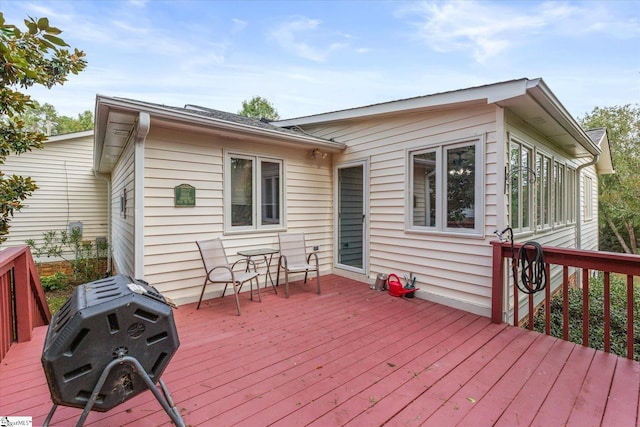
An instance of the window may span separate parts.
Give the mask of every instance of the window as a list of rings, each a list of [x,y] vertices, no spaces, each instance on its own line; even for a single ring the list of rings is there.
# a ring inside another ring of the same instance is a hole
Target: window
[[[120,216],[121,218],[126,219],[127,201],[126,195],[127,193],[126,188],[123,188],[120,197]]]
[[[576,196],[575,198],[576,190],[576,170],[567,166],[566,173],[566,190],[567,196],[566,200],[567,206],[567,219],[566,217],[568,223],[576,223]]]
[[[536,153],[536,175],[537,179],[536,200],[536,211],[537,215],[536,220],[536,225],[538,229],[550,227],[551,221],[551,169],[551,159],[547,156],[541,153]]]
[[[532,159],[532,149],[516,141],[512,141],[510,145],[510,171],[509,175],[511,192],[511,216],[510,221],[512,229],[516,232],[530,230],[531,228],[533,206],[533,171],[531,167]]]
[[[585,177],[584,182],[584,199],[585,203],[584,212],[585,220],[593,220],[593,179],[590,177]]]
[[[227,153],[225,160],[225,221],[226,229],[236,231],[283,227],[282,178],[282,160],[273,159],[247,155]]]
[[[565,189],[565,166],[557,161],[555,161],[554,164],[554,224],[563,224],[565,221],[565,209],[567,203]]]
[[[480,233],[482,228],[482,168],[481,141],[476,141],[455,143],[422,149],[409,153],[410,180],[409,205],[410,228],[414,230],[445,231],[469,233]]]

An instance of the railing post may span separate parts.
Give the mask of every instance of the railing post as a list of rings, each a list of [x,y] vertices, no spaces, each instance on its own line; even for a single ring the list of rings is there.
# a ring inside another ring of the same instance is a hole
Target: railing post
[[[16,316],[17,342],[23,342],[30,341],[32,336],[32,325],[34,324],[33,313],[34,313],[33,306],[34,302],[31,291],[30,282],[31,284],[30,270],[28,267],[27,252],[22,252],[15,260],[14,269],[16,312],[22,315]]]
[[[492,296],[491,319],[493,323],[502,323],[502,313],[504,305],[503,297],[504,295],[504,281],[503,283],[504,262],[502,245],[498,242],[492,242],[493,248],[492,282]]]
[[[635,347],[634,330],[634,283],[632,275],[627,275],[627,358],[633,360]]]

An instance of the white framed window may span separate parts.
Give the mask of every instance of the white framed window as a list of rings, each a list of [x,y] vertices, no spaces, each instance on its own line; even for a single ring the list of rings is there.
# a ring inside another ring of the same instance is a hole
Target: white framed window
[[[241,231],[248,231],[266,229],[270,230],[284,228],[284,210],[282,197],[284,193],[283,186],[283,160],[259,156],[228,152],[225,155],[224,203],[225,227],[226,232]]]
[[[593,219],[593,179],[588,176],[584,176],[584,220],[588,221]]]
[[[537,151],[536,158],[536,175],[537,179],[536,194],[536,228],[539,229],[549,228],[551,225],[551,198],[552,176],[551,158],[543,153]]]
[[[532,148],[516,140],[510,141],[510,154],[509,152],[510,164],[509,176],[510,182],[510,224],[514,232],[522,232],[532,230],[533,212],[534,184],[535,180],[532,167],[533,157],[533,152]]]
[[[126,216],[127,206],[127,192],[126,188],[123,188],[120,197],[120,217],[124,219],[126,219],[127,215]]]
[[[567,213],[566,217],[567,223],[571,224],[576,222],[576,169],[567,166],[566,171],[566,193]]]
[[[554,174],[554,224],[559,225],[564,224],[566,220],[565,215],[567,203],[565,188],[565,166],[558,161],[554,161],[553,176]]]
[[[407,213],[408,229],[415,231],[427,231],[481,234],[483,226],[483,147],[480,139],[453,142],[428,147],[408,152],[409,174],[409,182],[407,206],[411,207]]]

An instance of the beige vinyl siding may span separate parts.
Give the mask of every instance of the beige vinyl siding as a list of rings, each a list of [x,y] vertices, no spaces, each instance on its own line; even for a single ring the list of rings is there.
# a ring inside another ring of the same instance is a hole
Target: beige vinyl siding
[[[68,222],[81,221],[83,226],[83,239],[94,242],[97,237],[107,237],[107,181],[95,176],[93,172],[93,133],[89,131],[53,137],[44,143],[44,148],[19,155],[10,155],[1,169],[5,175],[31,176],[39,187],[24,203],[25,207],[15,215],[11,222],[10,234],[3,246],[24,245],[26,239],[34,239],[38,245],[42,242],[42,237],[44,232],[68,230]],[[40,260],[44,262],[55,260],[45,258]]]
[[[129,141],[115,167],[112,173],[111,212],[112,233],[111,242],[113,257],[113,273],[124,274],[131,276],[135,275],[134,261],[135,257],[134,220],[136,212],[134,204],[135,196],[134,179],[135,168],[134,159],[134,148],[133,143]],[[126,189],[124,212],[122,210],[121,198]],[[134,278],[141,279],[139,276]]]
[[[580,193],[582,202],[579,212],[579,217],[582,222],[581,239],[581,249],[590,250],[598,250],[599,246],[598,233],[598,176],[595,170],[595,166],[588,166],[581,171],[580,186]],[[586,202],[588,198],[586,194],[587,188],[585,183],[587,178],[591,178],[591,208],[592,216],[588,220],[585,215]]]
[[[492,236],[496,222],[496,107],[479,105],[469,108],[405,115],[352,122],[350,126],[327,124],[306,129],[315,135],[345,143],[348,147],[344,154],[335,156],[335,164],[365,159],[369,162],[370,207],[369,212],[370,269],[368,277],[372,280],[379,273],[412,273],[417,276],[418,296],[462,308],[488,316],[490,306],[491,276],[491,248],[487,239],[450,233],[418,233],[405,231],[405,208],[408,183],[408,151],[420,147],[464,139],[469,140],[480,139],[484,144],[484,194],[485,206],[490,200],[490,209],[484,208],[484,234]]]
[[[314,245],[319,246],[318,254],[323,272],[330,272],[332,259],[332,189],[331,158],[312,160],[309,149],[278,148],[266,143],[254,143],[202,133],[187,133],[157,126],[152,128],[145,142],[144,182],[145,186],[144,208],[145,214],[144,241],[144,278],[165,295],[180,304],[197,301],[204,278],[204,271],[196,244],[197,240],[221,237],[230,263],[239,259],[238,250],[265,247],[278,248],[278,231],[255,231],[244,233],[224,234],[224,150],[240,154],[262,155],[283,160],[286,232],[306,232],[308,250]],[[174,207],[174,186],[189,184],[196,188],[196,207]],[[204,298],[219,296],[225,285],[209,285]],[[264,265],[259,265],[261,287],[264,287]],[[275,281],[277,256],[274,256],[271,270]]]

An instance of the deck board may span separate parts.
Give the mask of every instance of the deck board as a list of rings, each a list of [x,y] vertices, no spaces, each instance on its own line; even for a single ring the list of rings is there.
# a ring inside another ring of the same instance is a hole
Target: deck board
[[[198,311],[192,303],[173,311],[181,344],[162,376],[187,426],[253,426],[424,425],[428,426],[537,425],[563,424],[577,426],[637,426],[640,400],[640,363],[503,324],[492,324],[489,319],[419,299],[396,298],[370,289],[366,284],[334,275],[322,276],[322,296],[314,293],[314,283],[292,285],[289,300],[267,288],[262,291],[262,302],[250,301],[247,293],[241,294],[242,316],[236,316],[233,297],[218,298],[206,301]],[[13,345],[0,366],[0,415],[32,415],[35,425],[41,425],[52,405],[40,360],[47,327],[35,328],[32,341]],[[171,426],[171,421],[150,392],[144,392],[107,412],[91,412],[84,424],[88,426]],[[52,420],[52,426],[75,425],[82,410],[77,408],[59,407]]]

